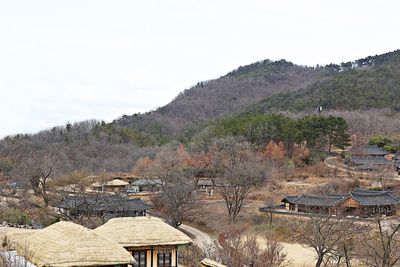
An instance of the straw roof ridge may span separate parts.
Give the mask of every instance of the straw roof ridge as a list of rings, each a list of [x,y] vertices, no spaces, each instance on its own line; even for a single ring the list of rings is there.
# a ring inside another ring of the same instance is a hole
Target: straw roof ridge
[[[110,186],[124,186],[129,185],[129,183],[119,179],[114,179],[110,181],[105,184],[105,185]]]
[[[16,249],[20,241],[25,239],[28,236],[40,230],[34,229],[28,229],[14,228],[10,228],[5,234],[5,235],[2,241],[7,247],[9,249]]]
[[[192,240],[185,234],[179,230],[169,225],[159,218],[148,216],[144,216],[140,217],[131,217],[113,218],[103,225],[93,230],[100,235],[105,236],[117,242],[124,247],[138,247],[143,246],[166,245],[183,245],[192,243]]]
[[[202,260],[201,263],[206,266],[211,267],[226,267],[226,265],[224,265],[213,260],[206,258]]]
[[[36,231],[20,239],[15,239],[17,246],[17,251],[19,255],[23,256],[28,260],[39,267],[44,266],[53,266],[57,267],[72,266],[91,266],[102,265],[125,264],[129,264],[134,262],[134,260],[128,251],[127,251],[116,242],[108,239],[97,234],[94,231],[71,222],[59,222],[44,229]]]

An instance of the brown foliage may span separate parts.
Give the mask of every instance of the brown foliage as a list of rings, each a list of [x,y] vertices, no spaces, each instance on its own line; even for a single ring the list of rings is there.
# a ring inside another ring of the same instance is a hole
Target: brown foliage
[[[264,157],[269,160],[280,160],[284,159],[285,155],[286,155],[286,151],[282,142],[276,143],[274,141],[270,141],[265,148],[261,152],[263,156]]]
[[[304,145],[296,145],[294,149],[293,155],[292,159],[293,159],[295,163],[300,165],[304,164],[305,160],[310,156],[310,150]]]
[[[147,156],[143,158],[140,158],[137,160],[133,169],[132,172],[135,175],[141,175],[146,169],[151,168],[152,164],[153,166],[154,161]]]

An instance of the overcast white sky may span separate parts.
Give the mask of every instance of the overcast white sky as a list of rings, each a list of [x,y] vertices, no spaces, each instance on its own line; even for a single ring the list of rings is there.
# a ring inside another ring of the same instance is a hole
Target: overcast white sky
[[[166,104],[181,91],[202,80],[216,78],[239,66],[265,59],[286,59],[298,64],[313,65],[317,64],[338,63],[394,50],[400,48],[400,1],[337,0],[333,1],[313,0],[275,1],[237,0],[161,0],[157,1],[113,0],[11,0],[0,0],[0,136],[22,132],[33,132],[56,125],[94,118],[110,121],[124,114],[147,111]]]

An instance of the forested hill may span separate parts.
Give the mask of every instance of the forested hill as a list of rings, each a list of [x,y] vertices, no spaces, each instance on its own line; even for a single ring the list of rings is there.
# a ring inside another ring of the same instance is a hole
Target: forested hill
[[[88,173],[130,171],[136,160],[145,156],[154,156],[163,144],[176,140],[187,142],[206,139],[212,136],[215,125],[222,125],[218,119],[235,116],[241,121],[240,115],[244,113],[269,113],[273,111],[294,111],[291,117],[299,117],[306,113],[301,111],[314,111],[317,106],[322,106],[324,110],[336,110],[334,116],[343,117],[349,125],[350,134],[360,134],[366,137],[377,134],[394,135],[400,131],[400,118],[394,116],[388,117],[385,111],[376,111],[376,109],[389,108],[396,111],[400,110],[400,51],[390,53],[349,62],[338,65],[332,64],[322,67],[308,67],[296,65],[285,60],[273,61],[265,60],[241,67],[215,80],[202,82],[178,95],[171,103],[154,111],[143,114],[125,115],[111,123],[96,121],[88,121],[57,127],[31,135],[23,134],[7,137],[0,141],[0,174],[9,169],[18,170],[17,176],[24,177],[24,170],[41,170],[36,167],[52,161],[55,157],[59,165],[58,174],[70,173],[75,170],[82,170]],[[374,108],[374,113],[365,110]]]
[[[197,125],[202,122],[205,122],[212,118],[216,118],[230,115],[240,111],[247,106],[256,102],[263,98],[282,92],[292,92],[304,88],[318,80],[322,79],[328,75],[327,71],[321,68],[315,68],[299,66],[284,60],[276,61],[265,60],[249,65],[240,67],[237,69],[218,79],[205,82],[200,82],[195,86],[181,93],[171,102],[155,111],[144,114],[135,114],[131,116],[124,116],[119,119],[114,121],[115,125],[123,127],[129,127],[154,136],[170,136],[178,133],[183,129]]]
[[[400,111],[400,51],[396,51],[373,57],[369,57],[352,62],[344,63],[340,65],[332,65],[326,66],[336,73],[322,80],[316,81],[304,88],[295,92],[283,92],[266,98],[256,105],[252,106],[247,110],[254,112],[267,112],[275,110],[296,112],[301,111],[311,111],[322,105],[324,110],[351,110],[390,109],[396,111]]]

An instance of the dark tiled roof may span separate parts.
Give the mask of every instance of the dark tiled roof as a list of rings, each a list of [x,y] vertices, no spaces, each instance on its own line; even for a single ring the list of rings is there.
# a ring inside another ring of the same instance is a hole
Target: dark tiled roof
[[[30,187],[26,184],[18,182],[15,182],[11,183],[11,188],[14,189],[29,189]]]
[[[358,170],[377,170],[379,169],[379,165],[356,165],[354,168]]]
[[[396,168],[400,168],[400,161],[396,161],[394,164],[394,165]]]
[[[357,165],[388,165],[392,164],[392,162],[383,157],[372,158],[354,157],[353,157],[349,160],[353,163]]]
[[[287,201],[287,202],[296,204],[314,206],[328,207],[337,205],[339,202],[345,199],[345,197],[341,196],[315,196],[305,195],[301,195],[296,197],[292,197],[290,200],[292,201]]]
[[[350,197],[359,202],[361,205],[366,206],[372,206],[381,205],[379,206],[388,205],[395,205],[399,204],[399,200],[393,196],[391,194],[389,191],[375,191],[360,189],[356,189],[350,193]]]
[[[354,154],[363,155],[380,156],[384,156],[389,154],[389,152],[380,148],[376,145],[367,145],[357,148],[353,149],[351,152]]]
[[[151,186],[162,185],[162,181],[159,179],[140,179],[133,182],[132,185],[137,186]]]
[[[298,199],[299,196],[286,196],[282,199],[281,203],[282,202],[294,203],[295,200]]]
[[[393,156],[393,160],[400,161],[400,154],[398,153]]]
[[[388,191],[383,191],[373,190],[369,190],[361,188],[356,188],[350,193],[363,194],[370,195],[374,195],[379,194],[383,192],[390,192]]]
[[[341,202],[349,198],[351,198],[358,202],[363,206],[372,206],[393,205],[397,205],[400,203],[398,199],[391,195],[389,191],[371,191],[357,188],[350,193],[345,195],[339,195],[317,196],[304,195],[296,196],[288,196],[282,199],[282,202],[304,205],[313,206],[330,207],[338,205]]]
[[[209,179],[200,179],[197,184],[199,186],[212,186],[213,184],[213,182]]]
[[[122,211],[126,212],[133,211],[143,211],[154,208],[150,205],[145,204],[143,200],[138,198],[134,199],[130,199],[126,198],[116,195],[105,195],[87,196],[67,196],[60,202],[55,207],[62,208],[79,210],[88,211],[105,211],[109,212]]]

